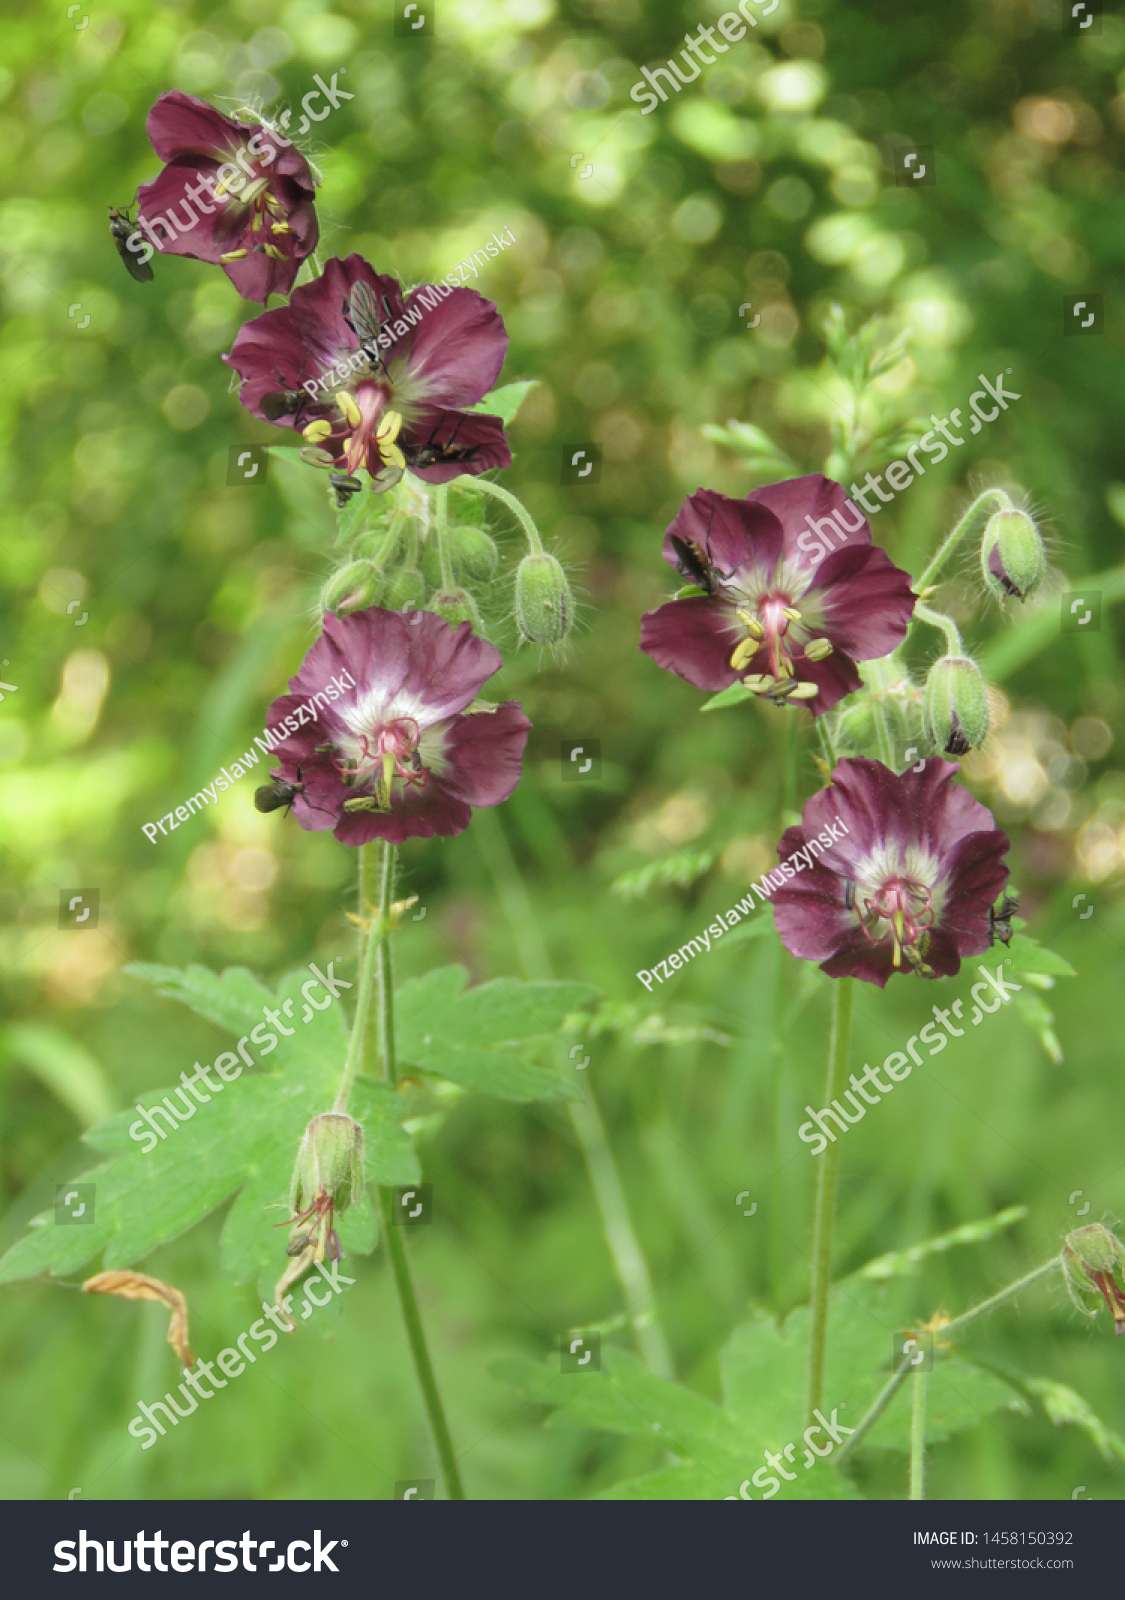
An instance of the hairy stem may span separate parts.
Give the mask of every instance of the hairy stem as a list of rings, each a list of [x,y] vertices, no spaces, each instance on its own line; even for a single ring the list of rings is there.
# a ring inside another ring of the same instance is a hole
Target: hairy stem
[[[943,1339],[958,1332],[977,1318],[1020,1292],[1024,1288],[1052,1271],[1062,1269],[1062,1257],[1060,1253],[952,1321],[941,1326],[935,1332]],[[846,1443],[833,1457],[833,1464],[838,1467],[857,1449],[865,1436],[880,1418],[912,1369],[907,1362],[891,1375]]]
[[[393,1084],[396,1078],[392,957],[390,943],[396,860],[395,847],[386,842],[360,847],[359,918],[369,926],[361,929],[361,982],[345,1077],[336,1109],[343,1109],[356,1071],[364,1070]],[[431,1360],[408,1263],[403,1228],[396,1224],[393,1189],[380,1186],[378,1192],[382,1228],[408,1341],[440,1463],[448,1497],[452,1500],[465,1499],[456,1456]],[[378,914],[372,918],[371,896],[378,881]],[[377,1003],[371,1005],[372,989]]]
[[[923,1365],[914,1372],[912,1406],[910,1453],[910,1479],[909,1500],[921,1500],[925,1499],[924,1487],[925,1425],[928,1375]]]
[[[591,1091],[587,1089],[588,1099],[567,1102],[572,1125],[583,1153],[601,1217],[603,1232],[619,1282],[636,1342],[647,1365],[659,1376],[671,1378],[674,1374],[669,1350],[656,1313],[655,1297],[647,1265],[631,1221],[626,1199],[603,1123]],[[530,979],[550,982],[554,974],[527,891],[498,818],[490,811],[479,811],[474,818],[474,832],[519,947],[523,968]]]
[[[921,594],[931,585],[972,525],[982,509],[987,507],[991,510],[1010,510],[1014,508],[1011,498],[1002,490],[994,488],[984,491],[971,505],[943,542],[923,572],[916,585],[915,592]]]
[[[506,505],[521,524],[527,537],[531,554],[543,554],[542,541],[533,519],[519,500],[508,491],[497,484],[480,477],[465,477],[459,480],[459,487],[471,490],[499,500]]]
[[[448,593],[455,587],[448,546],[449,527],[448,510],[449,489],[448,484],[437,485],[434,494],[435,523],[439,557],[441,584],[442,590]]]
[[[913,616],[918,620],[942,631],[945,636],[949,653],[958,656],[963,655],[964,649],[960,633],[952,619],[946,615],[935,611],[917,602]]]
[[[815,1203],[807,1411],[807,1425],[814,1423],[813,1412],[820,1406],[823,1396],[829,1302],[832,1271],[833,1240],[841,1142],[834,1139],[820,1157]],[[829,1106],[842,1094],[845,1082],[855,979],[841,978],[835,982],[825,1095],[825,1104]]]

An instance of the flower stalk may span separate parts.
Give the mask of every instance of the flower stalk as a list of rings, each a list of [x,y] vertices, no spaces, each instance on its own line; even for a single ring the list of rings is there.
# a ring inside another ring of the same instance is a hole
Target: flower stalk
[[[815,1423],[814,1413],[823,1399],[829,1300],[831,1285],[833,1242],[841,1144],[839,1140],[829,1143],[820,1160],[815,1201],[810,1336],[808,1373],[807,1424],[811,1426]],[[825,1101],[829,1106],[844,1093],[850,1033],[854,987],[853,980],[840,977],[834,990]]]

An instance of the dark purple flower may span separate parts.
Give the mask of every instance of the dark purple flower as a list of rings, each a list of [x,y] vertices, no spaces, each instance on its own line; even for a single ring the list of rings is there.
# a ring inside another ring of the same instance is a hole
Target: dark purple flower
[[[496,306],[470,289],[423,285],[405,296],[396,278],[379,274],[359,255],[329,260],[320,278],[295,290],[287,307],[270,310],[241,327],[227,360],[243,378],[239,399],[256,417],[299,429],[327,464],[351,476],[362,466],[385,487],[407,467],[432,484],[509,465],[512,457],[500,417],[466,411],[490,390],[504,362],[509,339]]]
[[[889,655],[904,639],[914,605],[909,578],[872,541],[868,522],[835,482],[817,474],[760,488],[741,501],[703,489],[687,499],[665,535],[664,559],[707,592],[669,602],[642,618],[641,650],[698,688],[715,692],[740,681],[777,702],[800,701],[818,716],[861,685],[855,662]]]
[[[792,955],[817,962],[831,977],[853,976],[883,987],[894,971],[914,970],[925,976],[948,976],[958,972],[962,958],[983,952],[991,942],[990,908],[1008,881],[1008,869],[1001,859],[1010,844],[987,808],[955,781],[958,766],[931,757],[920,773],[911,770],[898,777],[877,760],[845,759],[836,764],[830,784],[807,801],[800,824],[787,830],[777,848],[792,873],[771,898],[779,938]]]
[[[222,265],[243,298],[265,302],[271,293],[288,294],[301,263],[317,247],[318,225],[314,207],[314,179],[305,159],[277,129],[233,120],[196,97],[175,90],[160,97],[150,112],[145,126],[156,153],[166,164],[161,174],[138,190],[138,225],[160,251]]]
[[[342,843],[358,846],[380,837],[396,845],[409,837],[451,836],[467,828],[473,807],[498,805],[511,794],[520,777],[522,753],[531,724],[515,701],[473,710],[478,691],[502,664],[496,647],[473,635],[468,622],[455,627],[429,612],[395,612],[374,607],[345,616],[325,615],[322,634],[289,684],[291,693],[273,702],[266,723],[275,736],[290,719],[276,746],[282,764],[274,776],[297,787],[292,807],[302,827],[315,831],[331,829]],[[310,705],[314,719],[301,722],[300,707]]]

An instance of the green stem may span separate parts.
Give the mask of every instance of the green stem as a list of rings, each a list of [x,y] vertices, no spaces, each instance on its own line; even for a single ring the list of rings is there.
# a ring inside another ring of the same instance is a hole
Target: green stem
[[[449,488],[447,483],[436,486],[434,497],[435,521],[439,558],[442,591],[450,593],[455,587],[448,547],[448,508]]]
[[[567,1102],[572,1125],[582,1150],[601,1217],[603,1232],[616,1272],[638,1348],[650,1369],[662,1377],[673,1378],[674,1371],[665,1337],[657,1317],[655,1296],[644,1255],[632,1224],[625,1195],[600,1113],[589,1087],[586,1100]],[[479,811],[474,818],[474,833],[516,939],[525,973],[533,980],[552,981],[554,974],[531,902],[499,819],[489,810]]]
[[[361,931],[362,950],[360,984],[348,1060],[335,1109],[344,1109],[356,1071],[365,1070],[393,1084],[397,1078],[394,1026],[393,971],[390,943],[396,860],[396,848],[385,841],[360,847],[359,915],[369,926]],[[396,1222],[393,1190],[381,1185],[378,1190],[382,1227],[410,1349],[441,1466],[449,1500],[465,1499],[456,1456],[432,1364],[406,1254],[403,1230]],[[377,917],[371,918],[371,899],[377,877],[379,902]],[[377,1004],[371,1005],[372,991]]]
[[[518,499],[508,491],[497,484],[480,477],[465,477],[459,480],[459,487],[471,490],[500,500],[517,517],[524,529],[532,554],[544,554],[542,541],[535,524],[526,509]]]
[[[909,1500],[920,1500],[925,1499],[924,1486],[925,1425],[928,1374],[923,1366],[915,1371],[912,1403]]]
[[[895,755],[884,708],[880,695],[872,695],[871,706],[880,758],[885,766],[893,772],[895,769]]]
[[[915,619],[942,631],[946,638],[948,650],[951,655],[961,656],[965,653],[960,633],[952,619],[917,602],[914,612]]]
[[[832,1140],[820,1158],[815,1205],[807,1412],[807,1423],[813,1425],[813,1411],[820,1406],[823,1394],[835,1216],[841,1141]],[[843,1093],[849,1045],[854,979],[839,978],[835,985],[825,1097],[825,1104],[829,1106]]]
[[[371,918],[376,877],[375,845],[365,845],[359,850],[359,884],[357,914],[361,921],[358,940],[358,983],[356,1009],[342,1079],[332,1110],[339,1112],[346,1110],[354,1080],[366,1060],[374,1059],[373,1042],[377,1025],[377,1014],[372,1005],[383,942],[361,924]],[[384,852],[383,871],[385,876],[389,866],[393,882],[393,847],[382,845]]]
[[[449,1500],[462,1500],[466,1498],[440,1394],[429,1357],[426,1339],[409,1270],[402,1227],[395,1223],[393,1189],[379,1187],[379,1197],[382,1226],[418,1379],[438,1453]]]
[[[1024,1288],[1050,1272],[1062,1268],[1062,1254],[1051,1257],[1048,1261],[950,1322],[935,1330],[936,1336],[946,1339],[951,1334],[958,1332],[978,1317],[1019,1293]],[[883,1414],[907,1376],[913,1369],[905,1361],[890,1377],[843,1447],[833,1458],[833,1464],[838,1467],[856,1450],[863,1439]]]
[[[985,491],[974,501],[944,541],[920,577],[915,588],[915,593],[922,594],[929,588],[973,523],[980,510],[988,504],[995,510],[1009,510],[1014,508],[1010,497],[1002,490],[993,488]]]

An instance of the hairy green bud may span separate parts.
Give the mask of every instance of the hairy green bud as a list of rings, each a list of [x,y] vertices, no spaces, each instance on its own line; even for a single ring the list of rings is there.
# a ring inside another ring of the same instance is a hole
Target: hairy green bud
[[[483,634],[483,625],[480,613],[471,595],[461,587],[448,590],[440,590],[432,595],[425,608],[442,617],[454,627],[465,621],[470,623],[475,633]]]
[[[464,524],[451,528],[449,535],[449,552],[456,574],[478,582],[488,582],[495,574],[499,561],[499,553],[495,542],[483,528]]]
[[[1033,520],[1024,510],[999,510],[988,519],[981,545],[981,563],[983,578],[989,589],[999,597],[1015,597],[1023,601],[1039,587],[1046,573],[1047,563],[1043,541]]]
[[[840,714],[836,728],[836,738],[838,743],[855,750],[863,749],[874,742],[876,735],[873,709],[869,697],[859,699]]]
[[[517,570],[515,588],[515,618],[522,638],[531,643],[548,646],[562,644],[573,626],[574,601],[568,581],[561,565],[553,555],[542,552],[525,556]]]
[[[393,574],[387,582],[383,602],[386,607],[393,610],[420,609],[424,600],[426,587],[423,575],[415,569],[401,569]]]
[[[346,564],[328,579],[321,592],[320,605],[322,610],[345,614],[365,608],[378,602],[383,586],[383,575],[371,561],[357,560]]]
[[[960,756],[983,745],[989,729],[989,705],[984,679],[974,660],[964,656],[944,656],[933,664],[926,682],[923,703],[923,723],[926,734],[939,749],[950,755]]]
[[[1115,1335],[1125,1334],[1125,1297],[1114,1276],[1116,1270],[1125,1268],[1125,1249],[1114,1233],[1102,1224],[1091,1224],[1075,1230],[1067,1235],[1063,1246],[1062,1261],[1068,1289],[1075,1305],[1086,1315],[1094,1316],[1097,1311],[1089,1308],[1082,1297],[1099,1292],[1113,1316]]]

